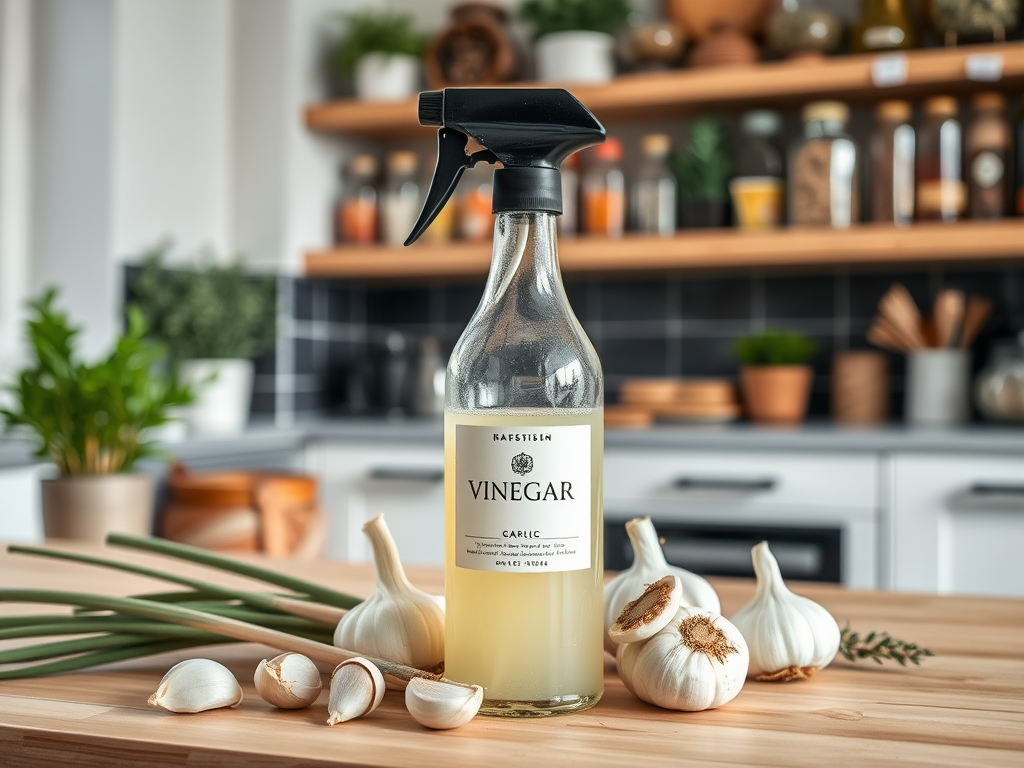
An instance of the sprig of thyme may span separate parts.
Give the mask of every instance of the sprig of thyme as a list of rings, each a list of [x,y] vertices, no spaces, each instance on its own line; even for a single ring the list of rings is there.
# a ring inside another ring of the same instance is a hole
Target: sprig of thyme
[[[852,631],[848,623],[841,632],[839,651],[845,658],[851,661],[869,658],[880,664],[885,660],[893,660],[903,666],[908,662],[920,666],[920,659],[936,655],[926,648],[920,648],[915,644],[893,638],[886,632],[872,632],[862,639],[858,633]]]

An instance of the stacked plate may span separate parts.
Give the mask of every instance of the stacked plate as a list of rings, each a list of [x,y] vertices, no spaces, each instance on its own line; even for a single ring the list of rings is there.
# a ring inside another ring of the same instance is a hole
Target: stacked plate
[[[736,420],[741,414],[735,383],[728,380],[719,379],[651,378],[647,379],[631,379],[624,382],[620,390],[619,399],[621,405],[615,410],[626,414],[647,414],[648,424],[655,418],[668,420],[701,423],[718,423]]]

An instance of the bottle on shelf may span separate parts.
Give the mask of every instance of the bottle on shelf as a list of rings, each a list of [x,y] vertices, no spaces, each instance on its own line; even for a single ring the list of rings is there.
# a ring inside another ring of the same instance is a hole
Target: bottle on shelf
[[[761,229],[779,226],[782,222],[784,189],[782,156],[775,143],[781,123],[779,114],[770,110],[755,110],[744,114],[741,121],[742,138],[736,165],[736,175],[730,182],[729,187],[737,225],[743,229]]]
[[[871,217],[873,221],[891,223],[901,226],[909,225],[914,219],[915,132],[911,122],[911,105],[904,101],[893,100],[880,103],[876,109],[876,125],[871,138]]]
[[[475,242],[485,241],[492,236],[494,219],[492,211],[492,193],[491,172],[486,165],[479,164],[464,173],[457,198],[457,231],[460,239]]]
[[[916,29],[906,0],[862,0],[861,14],[859,20],[851,29],[851,52],[858,53],[913,49],[916,45]]]
[[[916,191],[916,218],[920,220],[934,220],[954,223],[963,217],[966,201],[966,192],[962,172],[961,126],[957,117],[958,107],[956,99],[949,96],[938,96],[925,100],[923,108],[924,115],[917,134]]]
[[[493,207],[497,214],[491,269],[480,305],[449,358],[445,395],[446,618],[445,677],[484,687],[483,713],[510,716],[534,716],[585,710],[601,699],[604,673],[602,531],[603,381],[599,359],[568,304],[558,265],[555,218],[562,208],[559,166],[570,153],[602,141],[605,130],[572,95],[561,89],[456,89],[420,94],[419,122],[439,127],[439,162],[421,214],[406,243],[414,242],[443,204],[467,165],[501,156],[505,166],[493,173]],[[467,157],[467,134],[487,149]]]
[[[672,142],[667,134],[646,134],[641,141],[643,161],[631,194],[632,218],[632,227],[635,231],[672,237],[677,227],[677,181],[667,166],[666,161]]]
[[[859,150],[855,140],[845,131],[850,109],[844,103],[831,101],[809,103],[803,110],[804,132],[791,148],[789,166],[789,220],[793,225],[823,225],[846,229],[860,219],[859,167]]]
[[[350,159],[347,172],[344,176],[342,198],[337,207],[335,221],[335,237],[338,242],[357,243],[363,244],[376,242],[378,238],[378,193],[376,182],[378,171],[378,161],[374,156],[366,154],[357,154]]]
[[[1015,123],[1016,145],[1016,164],[1017,168],[1016,177],[1016,192],[1015,196],[1016,200],[1016,212],[1018,216],[1024,216],[1024,101],[1022,101],[1017,113]]]
[[[387,156],[386,166],[387,174],[382,200],[381,216],[384,242],[389,245],[401,246],[419,215],[420,193],[417,175],[419,159],[415,152],[407,151],[394,151]]]
[[[437,214],[427,229],[420,238],[422,242],[434,245],[440,245],[450,242],[455,234],[457,202],[455,199],[450,199]],[[420,189],[428,188],[436,162],[436,154],[429,157],[424,169],[426,173],[421,179]]]
[[[603,235],[609,237],[620,237],[624,230],[625,206],[625,179],[621,168],[622,152],[622,145],[617,139],[610,138],[593,149],[583,180],[582,191],[584,232],[589,235]]]
[[[560,237],[574,237],[580,233],[580,214],[579,209],[580,187],[580,157],[579,153],[574,153],[563,161],[561,169],[561,183],[563,211],[556,221],[557,232]]]
[[[1011,128],[1006,115],[1006,100],[1000,93],[989,92],[976,95],[972,101],[973,117],[966,130],[965,143],[965,167],[968,183],[968,212],[971,219],[997,219],[1005,216],[1009,208],[1011,148],[1012,144]]]

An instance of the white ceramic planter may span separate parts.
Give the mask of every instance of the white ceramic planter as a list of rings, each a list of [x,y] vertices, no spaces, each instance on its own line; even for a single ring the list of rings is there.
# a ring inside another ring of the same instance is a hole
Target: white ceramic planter
[[[614,54],[615,42],[613,37],[605,33],[586,31],[568,31],[548,34],[537,40],[535,44],[535,57],[538,80],[545,82],[570,83],[602,83],[611,80],[615,74]]]
[[[45,538],[68,539],[102,544],[109,532],[120,532],[143,536],[151,534],[154,494],[152,477],[144,474],[110,474],[67,477],[42,481],[42,507]]]
[[[247,424],[250,409],[254,363],[250,360],[231,359],[227,360],[186,360],[181,365],[181,379],[194,387],[197,392],[196,401],[182,413],[190,434],[197,435],[228,435],[243,432]]]
[[[415,56],[403,54],[392,54],[372,53],[364,56],[358,61],[354,77],[356,93],[360,99],[371,101],[380,101],[403,100],[419,91],[421,61]]]

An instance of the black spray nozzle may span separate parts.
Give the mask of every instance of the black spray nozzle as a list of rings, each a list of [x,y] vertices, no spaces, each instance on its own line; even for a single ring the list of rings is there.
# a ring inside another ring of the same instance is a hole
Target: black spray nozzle
[[[452,88],[439,92],[420,93],[418,109],[419,122],[424,125],[439,126],[437,163],[422,211],[405,244],[410,245],[424,232],[452,195],[463,172],[478,162],[501,162],[504,168],[494,173],[493,211],[534,210],[561,213],[560,163],[576,151],[605,141],[605,129],[579,101],[564,89],[512,89]],[[470,137],[486,149],[468,156],[465,151]]]

